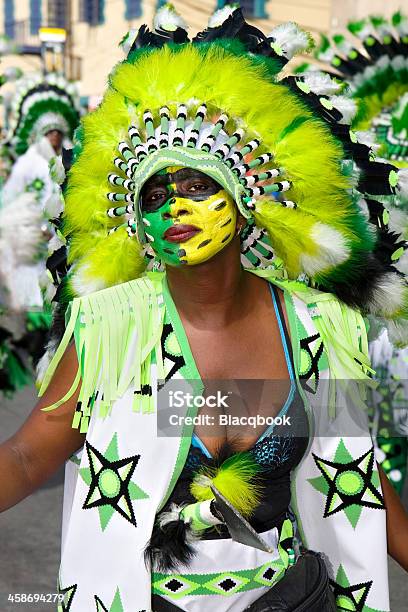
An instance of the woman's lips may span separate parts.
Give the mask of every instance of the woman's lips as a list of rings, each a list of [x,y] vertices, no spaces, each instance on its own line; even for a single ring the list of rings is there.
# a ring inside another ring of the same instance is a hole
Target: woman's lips
[[[201,231],[200,229],[193,225],[189,225],[177,224],[167,229],[163,236],[166,241],[176,243],[184,242],[188,240]]]

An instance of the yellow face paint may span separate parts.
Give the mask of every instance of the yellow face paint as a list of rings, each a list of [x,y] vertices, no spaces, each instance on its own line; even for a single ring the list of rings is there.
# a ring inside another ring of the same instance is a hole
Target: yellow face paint
[[[181,262],[185,261],[188,265],[195,265],[210,259],[227,245],[233,238],[235,234],[237,215],[237,209],[231,196],[225,190],[221,189],[217,193],[202,201],[196,201],[184,198],[175,197],[175,202],[170,205],[170,209],[175,221],[175,225],[186,224],[194,226],[200,230],[197,234],[185,241],[181,242],[179,255]],[[182,216],[178,214],[183,211]]]
[[[197,171],[184,168],[175,167],[166,169],[165,173],[154,176],[142,195],[142,215],[146,228],[146,233],[156,254],[161,260],[170,265],[196,265],[210,259],[232,241],[236,231],[237,210],[234,200],[230,195],[209,177]]]

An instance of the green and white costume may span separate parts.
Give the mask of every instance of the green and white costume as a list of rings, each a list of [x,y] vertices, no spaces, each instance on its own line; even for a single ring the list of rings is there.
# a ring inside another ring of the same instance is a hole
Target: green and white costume
[[[80,362],[81,390],[74,424],[87,432],[84,449],[67,462],[60,589],[65,595],[65,610],[104,609],[128,611],[150,609],[150,590],[162,594],[170,592],[165,576],[153,583],[143,561],[143,551],[150,537],[155,516],[168,497],[183,466],[190,443],[191,431],[185,430],[182,437],[157,437],[157,379],[173,372],[170,379],[183,378],[200,382],[183,329],[160,273],[73,300],[66,334],[44,381],[46,385],[73,334]],[[327,554],[338,603],[352,610],[389,610],[387,580],[387,562],[384,506],[370,437],[367,430],[362,429],[357,437],[337,436],[312,437],[308,451],[293,480],[293,504],[306,546]],[[330,406],[328,381],[334,374],[345,379],[366,379],[367,349],[364,321],[358,313],[343,306],[333,296],[311,290],[300,283],[277,282],[284,289],[298,380],[308,371],[317,395],[303,392],[313,428],[317,427],[325,406]],[[241,567],[237,556],[234,562],[222,557],[212,558],[212,575],[179,576],[183,586],[174,601],[178,606],[183,595],[199,595],[203,605],[219,610],[238,610],[261,595],[268,582],[261,574],[271,565],[280,578],[288,562],[287,553],[267,555],[261,551],[254,567]],[[224,595],[216,580],[217,562],[220,566],[218,581],[227,574],[237,583],[236,594]],[[164,322],[172,326],[171,336],[167,339],[173,358],[164,360],[160,341]],[[336,419],[345,419],[338,405],[331,425],[336,429]],[[344,340],[333,347],[333,327]],[[354,356],[366,366],[351,366]],[[233,549],[243,545],[227,541]],[[347,433],[347,424],[343,423],[339,429]],[[207,609],[196,605],[188,610]]]
[[[69,341],[74,335],[80,367],[71,389],[51,409],[57,408],[81,385],[73,425],[87,435],[84,449],[67,464],[60,591],[66,595],[61,610],[79,611],[91,609],[129,612],[151,610],[151,592],[167,596],[186,610],[216,609],[238,611],[282,576],[290,560],[282,544],[288,533],[273,534],[275,550],[268,559],[258,552],[240,562],[231,559],[236,542],[222,555],[197,556],[198,577],[183,571],[176,577],[150,575],[142,556],[151,536],[156,516],[175,487],[190,447],[192,429],[170,438],[157,436],[158,380],[190,381],[194,393],[200,390],[200,378],[157,259],[139,197],[145,182],[165,167],[183,166],[209,175],[230,195],[247,224],[241,236],[242,264],[284,289],[297,379],[308,384],[300,389],[309,418],[310,444],[292,482],[292,504],[305,545],[326,555],[339,609],[388,612],[387,560],[384,505],[365,413],[365,386],[371,382],[366,333],[361,311],[405,323],[408,316],[408,287],[401,265],[407,244],[369,220],[361,211],[362,205],[380,207],[406,189],[396,166],[373,161],[369,148],[357,143],[347,116],[337,110],[335,95],[315,95],[300,78],[276,78],[293,53],[310,47],[310,38],[293,24],[281,25],[267,36],[245,22],[239,9],[229,7],[210,20],[209,28],[189,42],[182,22],[166,7],[151,33],[144,25],[129,42],[130,55],[111,72],[108,90],[100,106],[82,121],[65,192],[64,230],[71,269],[59,292],[60,301],[71,302],[64,336],[43,380],[44,392]],[[227,580],[230,587],[227,597],[220,583]],[[201,547],[220,545],[202,540]]]

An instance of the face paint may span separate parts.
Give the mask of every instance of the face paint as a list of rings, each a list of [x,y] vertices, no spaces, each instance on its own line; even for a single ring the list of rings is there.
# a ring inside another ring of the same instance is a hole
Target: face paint
[[[142,216],[146,234],[156,255],[165,263],[171,265],[195,265],[208,260],[225,247],[235,235],[237,216],[237,209],[233,198],[212,179],[200,172],[186,168],[171,167],[153,177],[145,185],[142,192]]]

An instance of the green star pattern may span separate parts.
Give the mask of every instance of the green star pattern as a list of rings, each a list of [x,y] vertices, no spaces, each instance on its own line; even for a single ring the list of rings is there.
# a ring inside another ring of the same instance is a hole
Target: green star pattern
[[[58,594],[64,596],[63,601],[58,603],[57,612],[70,612],[71,607],[78,585],[74,584],[68,587],[64,588],[62,587],[60,582],[58,582]]]
[[[115,594],[114,598],[110,607],[106,607],[98,596],[95,595],[96,612],[125,612],[121,600],[120,593],[118,588]]]
[[[82,478],[89,488],[87,496],[82,509],[98,508],[101,527],[104,531],[115,512],[121,515],[133,525],[137,526],[132,501],[137,500],[143,500],[150,496],[131,480],[140,458],[140,454],[120,459],[118,452],[117,434],[114,435],[105,453],[101,453],[88,442],[85,443],[89,462],[89,468],[81,468],[79,472]]]
[[[326,496],[326,501],[324,513],[325,518],[329,517],[338,512],[343,511],[354,529],[359,520],[363,507],[375,509],[384,509],[384,501],[380,491],[380,483],[378,471],[375,467],[374,448],[355,460],[346,447],[342,439],[337,448],[333,461],[327,461],[313,454],[315,462],[322,475],[316,478],[309,479],[310,484],[321,493]]]
[[[331,581],[336,601],[338,612],[385,612],[378,609],[374,609],[365,605],[369,592],[374,581],[369,581],[351,586],[343,567],[340,565],[336,578],[336,581]]]

